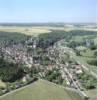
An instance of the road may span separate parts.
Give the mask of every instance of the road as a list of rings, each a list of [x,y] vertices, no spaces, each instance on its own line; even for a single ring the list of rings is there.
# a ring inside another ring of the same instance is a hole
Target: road
[[[63,64],[59,65],[62,66],[65,74],[66,72],[73,83],[74,87],[76,88],[80,95],[84,97],[88,97],[85,92],[80,90],[80,86],[81,86],[79,82],[75,81],[72,76],[72,75],[66,67],[65,65],[65,68]]]

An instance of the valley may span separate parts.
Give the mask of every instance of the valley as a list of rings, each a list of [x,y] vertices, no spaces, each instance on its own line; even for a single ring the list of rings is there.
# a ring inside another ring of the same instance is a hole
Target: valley
[[[38,94],[37,100],[40,98],[42,98],[38,100],[45,100],[46,95],[52,95],[50,94],[46,94],[43,96],[44,91],[45,92],[50,91],[55,93],[52,84],[57,85],[57,87],[61,87],[65,89],[63,94],[70,94],[74,99],[75,100],[96,100],[96,93],[97,94],[95,90],[97,89],[97,60],[96,62],[97,56],[97,42],[96,44],[97,32],[95,31],[85,30],[81,29],[85,27],[85,25],[73,26],[73,30],[67,31],[65,30],[64,26],[67,26],[65,25],[61,26],[39,26],[35,27],[23,26],[13,26],[11,29],[11,26],[1,26],[0,29],[0,96],[0,100],[12,100],[11,97],[16,98],[14,93],[18,93],[20,100],[23,100],[22,95],[25,95],[26,91],[29,91],[30,85],[38,84],[39,81],[39,85],[42,79],[44,85],[43,84],[43,88],[45,87],[40,95],[37,91],[41,90],[37,86],[32,88],[37,88],[32,92]],[[49,86],[44,86],[48,84],[50,82],[52,90],[46,89]],[[58,100],[53,98],[58,94],[53,94],[52,98],[49,100]],[[61,99],[61,93],[58,97],[58,99],[64,100],[63,97]],[[95,92],[95,96],[92,96],[91,90]],[[27,99],[31,97],[32,98],[34,99],[34,95],[33,98],[30,93],[30,97],[27,96],[25,98]],[[67,96],[68,100],[73,100]],[[21,91],[24,90],[21,88],[25,88],[25,92]],[[75,96],[74,97],[72,93],[71,95],[71,91],[73,92]],[[78,29],[74,28],[76,27],[80,27]],[[72,26],[68,26],[69,28]]]

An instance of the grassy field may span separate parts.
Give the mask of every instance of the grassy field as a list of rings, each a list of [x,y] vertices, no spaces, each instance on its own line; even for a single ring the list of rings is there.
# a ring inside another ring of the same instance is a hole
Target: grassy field
[[[95,72],[97,72],[97,66],[87,64],[88,59],[89,61],[92,60],[96,59],[94,56],[94,54],[95,50],[93,50],[87,49],[86,52],[81,52],[81,55],[83,56],[78,56],[80,61],[81,61],[85,64],[92,70]]]
[[[97,89],[93,89],[93,90],[86,91],[85,93],[91,97],[91,99],[89,100],[97,100]]]
[[[6,97],[0,98],[0,100],[83,100],[81,96],[78,95],[80,94],[75,93],[77,92],[67,90],[60,86],[53,83],[51,83],[47,81],[42,80],[38,80],[38,81],[27,87],[18,91],[12,93],[5,96]]]
[[[0,88],[5,88],[6,86],[6,84],[0,80]]]
[[[81,52],[81,55],[84,57],[90,58],[94,58],[94,52],[96,51],[88,49],[87,48],[86,52]]]
[[[87,62],[87,60],[93,60],[93,58],[80,56],[73,57],[78,60],[76,61],[79,61],[83,64],[88,67],[88,68],[96,73],[97,73],[97,67],[92,65],[89,65]]]
[[[94,40],[94,43],[97,44],[97,35],[85,35],[83,36],[76,36],[72,37],[71,41],[74,41],[79,43],[84,41],[86,39],[90,39]]]
[[[83,36],[75,36],[73,37],[72,37],[71,41],[74,41],[79,43],[83,41]]]

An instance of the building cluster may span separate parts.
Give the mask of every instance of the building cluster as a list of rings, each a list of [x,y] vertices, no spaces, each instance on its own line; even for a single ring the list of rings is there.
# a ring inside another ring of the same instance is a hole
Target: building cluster
[[[15,63],[25,64],[26,66],[31,67],[33,63],[33,59],[32,58],[27,52],[26,48],[24,47],[22,46],[24,45],[18,44],[20,45],[15,45],[8,47],[3,47],[1,48],[1,52],[0,52],[2,56],[3,54],[4,59],[10,61],[14,62]]]

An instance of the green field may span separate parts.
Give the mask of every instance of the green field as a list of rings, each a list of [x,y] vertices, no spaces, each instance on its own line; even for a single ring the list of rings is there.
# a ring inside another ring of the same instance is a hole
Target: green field
[[[97,37],[95,37],[94,41],[97,46]]]
[[[77,92],[67,90],[60,86],[53,83],[51,83],[47,81],[42,80],[38,80],[38,81],[32,84],[27,87],[12,93],[7,95],[2,98],[0,98],[0,100],[83,100],[81,96],[78,95],[80,94],[75,93]]]
[[[94,52],[96,51],[88,49],[84,52],[80,52],[83,57],[92,58],[94,58]]]
[[[92,71],[97,72],[97,66],[91,65],[90,66],[87,62],[88,60],[92,60],[96,59],[94,56],[94,54],[95,50],[93,50],[87,49],[86,52],[81,52],[81,56],[78,56],[77,59],[79,59],[80,63],[81,61],[82,63],[90,68],[90,70],[94,70]]]
[[[83,41],[84,36],[75,36],[73,37],[72,37],[71,41],[74,41],[79,43]]]
[[[93,58],[89,57],[77,56],[73,56],[74,58],[75,59],[86,66],[91,70],[96,73],[97,73],[97,67],[92,65],[89,65],[87,62],[87,60],[93,60]]]

